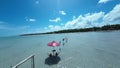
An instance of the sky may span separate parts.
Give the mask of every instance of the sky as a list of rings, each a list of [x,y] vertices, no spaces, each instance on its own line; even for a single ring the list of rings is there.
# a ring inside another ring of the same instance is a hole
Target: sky
[[[85,28],[98,26],[102,26],[108,24],[120,24],[120,0],[0,0],[0,36],[11,36],[23,34],[32,33],[38,33],[54,31],[62,30],[67,29]]]

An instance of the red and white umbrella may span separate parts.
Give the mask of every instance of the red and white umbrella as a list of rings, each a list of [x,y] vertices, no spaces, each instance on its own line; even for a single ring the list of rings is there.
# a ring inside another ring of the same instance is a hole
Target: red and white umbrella
[[[51,41],[53,42],[50,42],[49,41],[48,46],[53,47],[60,46],[60,43],[59,43],[55,41]]]
[[[51,41],[53,42],[49,42],[47,45],[54,48],[54,47],[59,46],[60,46],[60,43],[59,43],[55,41]],[[52,51],[54,56],[54,52],[57,50],[54,49]]]

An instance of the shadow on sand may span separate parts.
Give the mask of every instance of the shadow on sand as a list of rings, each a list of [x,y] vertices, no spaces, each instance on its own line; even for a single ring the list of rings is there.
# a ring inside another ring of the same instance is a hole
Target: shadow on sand
[[[62,59],[58,56],[54,56],[50,57],[47,57],[45,60],[45,64],[47,65],[51,65],[58,64],[58,62]]]

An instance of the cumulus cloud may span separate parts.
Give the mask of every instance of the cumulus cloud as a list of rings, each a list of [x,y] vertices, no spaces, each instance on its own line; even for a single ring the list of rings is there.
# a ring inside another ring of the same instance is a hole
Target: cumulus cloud
[[[99,20],[104,16],[104,12],[101,12],[97,13],[88,13],[84,15],[80,15],[79,17],[75,18],[73,18],[73,20],[67,22],[65,25],[66,28],[72,28],[70,29],[75,28],[81,28],[90,27],[97,26],[98,23],[99,25],[99,21],[97,20]]]
[[[106,3],[112,0],[99,0],[98,4],[99,3]]]
[[[66,15],[65,11],[60,11],[58,12],[62,15]]]
[[[120,24],[120,4],[117,5],[109,12],[105,14],[105,12],[100,11],[102,12],[92,13],[88,13],[83,15],[77,16],[79,17],[73,16],[73,20],[69,21],[65,24],[65,28],[71,29],[78,28],[85,28],[89,27],[102,26],[108,24]]]
[[[120,23],[120,4],[119,4],[115,6],[112,11],[111,11],[104,16],[103,21],[107,23]]]
[[[61,18],[59,17],[55,19],[49,19],[50,22],[57,22],[61,21]]]
[[[77,16],[79,17],[74,16],[72,17],[73,19],[69,21],[68,21],[64,24],[60,25],[62,24],[58,25],[53,26],[55,25],[50,25],[46,28],[48,28],[48,30],[52,31],[66,29],[70,29],[81,28],[96,27],[102,26],[108,24],[120,24],[120,4],[119,4],[115,6],[110,12],[106,13],[102,11],[93,13],[89,13],[82,15]]]

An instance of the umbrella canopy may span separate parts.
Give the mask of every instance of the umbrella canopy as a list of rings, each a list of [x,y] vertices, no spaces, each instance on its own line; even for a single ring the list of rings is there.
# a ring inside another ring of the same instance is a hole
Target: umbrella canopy
[[[60,43],[59,43],[55,41],[51,41],[53,42],[49,42],[48,45],[49,46],[51,47],[60,46]]]

